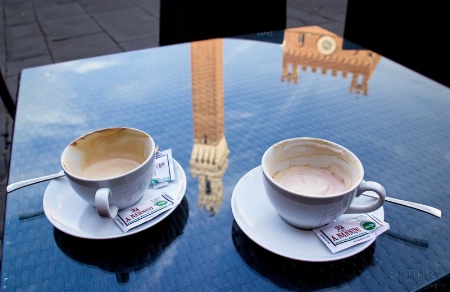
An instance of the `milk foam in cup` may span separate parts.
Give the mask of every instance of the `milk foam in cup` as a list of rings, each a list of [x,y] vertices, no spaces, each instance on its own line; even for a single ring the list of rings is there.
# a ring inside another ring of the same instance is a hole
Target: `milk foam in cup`
[[[282,219],[293,226],[305,229],[313,229],[324,225],[336,219],[344,213],[367,213],[375,210],[383,205],[386,194],[384,187],[380,183],[364,180],[364,169],[359,159],[349,150],[342,146],[330,141],[316,138],[301,137],[286,140],[276,143],[267,149],[262,158],[262,168],[266,193],[271,203]],[[374,202],[364,205],[352,204],[353,200],[366,191],[373,191],[380,197]]]
[[[80,197],[90,204],[96,207],[99,216],[114,218],[119,210],[132,206],[140,200],[151,181],[155,155],[155,143],[150,135],[137,129],[122,127],[116,127],[97,130],[86,134],[72,141],[64,150],[61,156],[61,164],[71,186]]]
[[[311,195],[322,196],[333,195],[333,194],[342,192],[348,189],[349,187],[348,179],[340,177],[336,172],[328,169],[318,168],[307,166],[295,166],[295,165],[274,174],[273,179],[281,185],[292,191]]]

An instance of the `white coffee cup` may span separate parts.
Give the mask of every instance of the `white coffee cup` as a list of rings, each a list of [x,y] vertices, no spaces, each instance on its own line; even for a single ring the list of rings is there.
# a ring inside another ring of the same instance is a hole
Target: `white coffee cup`
[[[151,136],[141,130],[123,127],[116,127],[97,130],[86,134],[72,141],[64,150],[61,156],[61,164],[71,186],[80,197],[90,204],[96,207],[98,214],[102,217],[114,218],[119,210],[132,206],[140,200],[151,181],[155,157],[155,144]]]
[[[380,183],[369,181],[363,181],[364,171],[361,161],[351,151],[342,146],[332,142],[316,138],[303,137],[284,140],[273,145],[266,150],[262,158],[262,168],[266,193],[272,205],[284,221],[294,226],[305,229],[313,229],[324,225],[336,219],[344,213],[367,213],[377,209],[383,205],[386,195],[384,187]],[[378,200],[362,205],[353,203],[354,199],[367,191],[372,191],[379,195]]]

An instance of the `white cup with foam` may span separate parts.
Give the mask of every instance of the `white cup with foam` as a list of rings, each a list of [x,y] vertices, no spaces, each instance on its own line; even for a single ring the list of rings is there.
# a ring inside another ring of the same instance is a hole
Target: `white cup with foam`
[[[356,155],[346,148],[333,142],[317,138],[301,137],[281,141],[268,148],[262,156],[262,168],[266,193],[271,203],[283,220],[292,225],[304,229],[313,229],[324,225],[336,219],[344,213],[368,213],[381,207],[385,200],[386,192],[383,186],[376,182],[364,180],[364,170],[361,162]],[[375,192],[378,196],[377,200],[363,205],[354,203],[354,199],[366,191]]]

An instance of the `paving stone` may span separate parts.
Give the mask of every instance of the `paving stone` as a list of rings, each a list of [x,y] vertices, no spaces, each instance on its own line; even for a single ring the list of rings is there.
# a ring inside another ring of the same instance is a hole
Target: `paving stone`
[[[287,23],[287,28],[292,28],[301,26],[318,25],[322,26],[324,28],[341,36],[343,36],[343,22],[337,21],[329,17],[307,11],[301,10],[296,8],[292,8],[287,11],[288,20]]]
[[[54,19],[53,20],[41,21],[42,29],[44,33],[48,40],[69,39],[69,38],[76,37],[88,34],[103,31],[89,16],[85,15],[70,17]]]
[[[151,36],[159,36],[159,21],[144,11],[143,9],[135,7],[92,14],[95,19],[112,38],[119,42]]]
[[[66,3],[75,2],[79,2],[79,0],[32,0],[29,2],[33,2],[34,6],[37,8],[42,6],[46,6],[51,5],[55,3]],[[9,0],[12,1],[18,1],[16,0]]]
[[[35,14],[33,8],[33,3],[26,1],[22,2],[13,2],[4,4],[4,11],[5,23],[8,25],[14,25],[32,22],[36,20]]]
[[[344,32],[344,28],[342,26],[340,22],[336,21],[328,21],[320,24],[321,27],[334,33],[340,36],[343,36]]]
[[[7,62],[35,56],[44,55],[48,53],[45,41],[37,23],[30,23],[6,28],[5,34],[10,39],[6,44],[6,52],[7,56],[6,58]]]
[[[69,2],[63,3],[58,2],[54,3],[50,3],[46,5],[38,7],[35,9],[37,17],[41,21],[46,21],[50,20],[59,19],[70,18],[78,16],[86,16],[86,12],[78,3],[74,2]]]
[[[132,7],[133,6],[132,2],[120,0],[110,0],[106,1],[102,0],[79,0],[80,4],[89,12],[92,13],[109,11]]]
[[[137,5],[153,16],[157,19],[159,20],[160,12],[160,1],[156,1],[140,0],[133,0],[131,1],[137,4]]]
[[[14,43],[8,44],[7,49],[7,61],[14,61],[24,59],[26,58],[39,56],[48,54],[47,48],[45,43],[42,38],[36,37],[32,37],[27,40],[23,40],[25,39],[15,41]]]
[[[324,22],[329,21],[329,19],[321,15],[316,14],[308,11],[300,10],[295,8],[288,10],[287,14],[290,18],[291,19],[296,20],[300,20],[307,25],[317,25]]]
[[[51,51],[54,62],[60,62],[90,57],[98,56],[115,53],[118,53],[122,51],[119,47],[109,36],[104,33],[93,33],[95,34],[86,35],[74,38],[70,38],[58,41],[53,41],[48,44]]]
[[[5,75],[6,61],[6,48],[4,43],[2,42],[0,42],[0,69],[3,75],[4,73]],[[4,39],[4,33],[0,28],[0,39]],[[2,27],[1,23],[0,26],[1,27]]]
[[[124,51],[128,51],[144,49],[155,47],[159,47],[159,37],[157,36],[153,36],[151,37],[147,37],[128,41],[120,42],[119,45]]]
[[[20,24],[18,25],[8,26],[5,30],[6,35],[9,39],[8,43],[12,42],[18,39],[28,38],[34,36],[38,36],[42,38],[43,38],[39,25],[37,22],[32,22],[30,23]]]

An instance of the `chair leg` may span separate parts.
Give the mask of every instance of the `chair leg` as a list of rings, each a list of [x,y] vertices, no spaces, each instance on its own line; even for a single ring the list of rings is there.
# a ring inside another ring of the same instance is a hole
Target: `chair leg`
[[[1,72],[0,73],[0,95],[4,104],[4,105],[8,111],[8,112],[13,119],[15,118],[16,110],[16,105],[12,97],[8,88]]]

